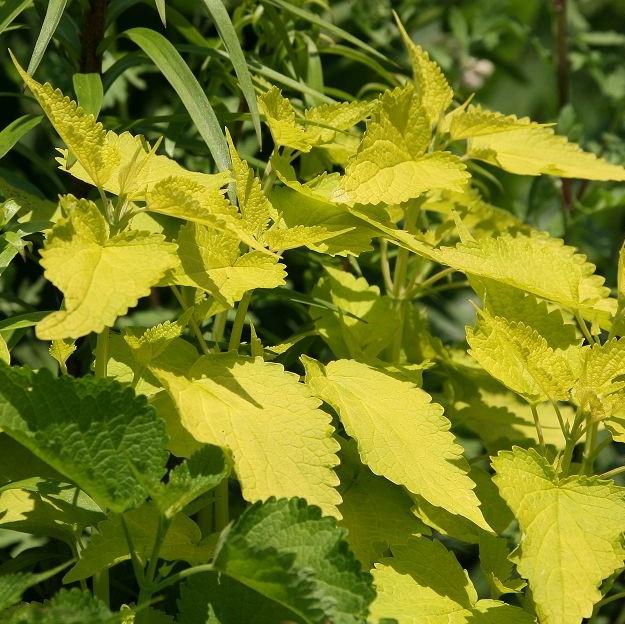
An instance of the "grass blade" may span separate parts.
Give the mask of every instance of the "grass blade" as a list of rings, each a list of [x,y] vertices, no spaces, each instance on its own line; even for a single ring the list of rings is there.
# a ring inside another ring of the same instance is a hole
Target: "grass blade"
[[[66,7],[67,0],[49,0],[42,27],[39,33],[27,70],[28,74],[33,75],[41,61],[48,45],[55,32]]]
[[[24,115],[13,121],[4,128],[0,133],[0,158],[4,157],[15,145],[18,141],[41,122],[43,116],[28,115]]]
[[[316,14],[287,2],[284,0],[263,0],[264,3],[271,4],[300,18],[306,20],[338,38],[349,42],[381,60],[387,63],[392,63],[387,57],[355,36],[335,25],[325,20]]]
[[[165,0],[155,0],[156,7],[163,25],[166,26],[166,11]]]
[[[27,8],[32,5],[33,1],[31,0],[7,0],[0,8],[0,34],[9,27],[16,18]]]
[[[143,50],[170,83],[182,101],[202,137],[206,143],[220,171],[229,169],[229,160],[227,144],[219,122],[213,109],[200,85],[192,72],[173,45],[160,33],[146,28],[138,27],[126,31],[126,35]]]
[[[247,103],[252,119],[259,145],[261,144],[261,136],[260,119],[255,92],[249,70],[235,30],[222,0],[204,0],[204,4],[214,20],[219,34],[228,52],[233,67],[239,82],[239,86]]]

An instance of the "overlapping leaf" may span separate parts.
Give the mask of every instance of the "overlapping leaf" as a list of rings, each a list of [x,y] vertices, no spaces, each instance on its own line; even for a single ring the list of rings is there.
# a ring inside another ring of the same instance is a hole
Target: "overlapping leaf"
[[[111,236],[108,224],[94,203],[86,200],[77,200],[68,195],[62,202],[70,215],[54,227],[41,254],[46,277],[65,294],[64,309],[49,315],[37,324],[37,336],[41,339],[77,338],[112,326],[117,318],[138,303],[139,298],[148,295],[151,289],[168,270],[176,266],[175,245],[165,242],[163,235],[137,231],[126,231]]]
[[[409,85],[385,93],[372,116],[363,139],[355,156],[348,161],[345,168],[345,175],[333,198],[336,201],[351,204],[401,203],[418,196],[426,191],[444,189],[461,191],[470,177],[458,157],[446,152],[425,153],[430,140],[430,120],[413,87]]]
[[[120,512],[140,504],[149,495],[145,485],[158,482],[164,473],[166,460],[164,424],[147,404],[145,397],[136,397],[132,390],[112,381],[89,378],[75,379],[69,377],[55,378],[45,369],[32,373],[0,364],[0,426],[6,433],[82,488],[103,508]]]
[[[515,557],[520,575],[528,580],[532,595],[541,624],[579,624],[583,619],[591,616],[594,604],[601,598],[600,582],[624,565],[625,553],[622,538],[625,527],[625,490],[610,482],[581,476],[559,477],[547,460],[533,451],[515,447],[512,452],[502,452],[492,461],[496,474],[494,479],[503,497],[517,518],[522,534],[521,543]]]
[[[429,395],[409,382],[397,379],[367,365],[350,360],[337,360],[324,366],[306,357],[306,381],[317,395],[337,410],[347,433],[356,440],[362,461],[375,473],[380,475],[454,514],[465,516],[486,530],[490,529],[481,512],[478,499],[473,490],[475,485],[467,475],[468,466],[462,455],[462,449],[449,430],[450,425],[440,405],[432,403]]]
[[[185,375],[158,368],[152,370],[174,400],[183,426],[199,441],[229,448],[233,454],[235,470],[240,481],[244,498],[251,501],[261,500],[270,496],[301,496],[331,515],[338,515],[336,507],[340,502],[340,496],[334,487],[339,481],[331,468],[338,463],[335,453],[339,445],[331,438],[332,432],[328,415],[318,409],[319,401],[312,397],[307,387],[297,381],[297,376],[286,372],[281,365],[229,354],[202,356]]]
[[[534,624],[535,617],[521,609],[496,600],[479,600],[476,589],[453,555],[439,541],[431,541],[426,538],[412,538],[406,545],[393,548],[393,557],[384,559],[373,571],[374,580],[377,591],[377,597],[372,606],[372,616],[380,618],[394,618],[400,624],[419,624],[423,622],[430,624],[515,624]]]

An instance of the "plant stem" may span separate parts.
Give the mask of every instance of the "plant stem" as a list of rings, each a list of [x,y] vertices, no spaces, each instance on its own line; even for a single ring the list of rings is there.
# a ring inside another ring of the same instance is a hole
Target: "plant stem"
[[[594,461],[593,458],[594,443],[598,425],[590,421],[590,417],[587,418],[586,438],[584,448],[582,463],[580,470],[580,474],[591,474]]]
[[[597,340],[593,337],[589,330],[585,321],[579,312],[575,312],[575,317],[582,332],[584,336],[590,345],[597,344]]]
[[[215,531],[220,531],[225,528],[229,521],[229,496],[228,479],[226,476],[217,487],[215,493],[214,525]]]
[[[567,0],[554,0],[553,3],[555,15],[557,79],[558,95],[558,105],[561,110],[569,101],[569,80],[570,76],[568,58],[567,15]],[[561,192],[563,208],[566,214],[570,213],[573,207],[573,200],[572,183],[571,179],[561,178]]]
[[[540,446],[543,452],[545,452],[546,448],[542,427],[540,422],[539,417],[537,410],[536,404],[532,403],[530,405],[532,413],[537,434]]]
[[[152,551],[150,557],[147,569],[145,573],[138,600],[138,605],[141,605],[149,601],[154,591],[154,580],[156,573],[156,568],[158,563],[160,550],[169,528],[169,521],[161,515],[159,519],[158,527]]]
[[[238,305],[230,337],[228,349],[230,351],[237,351],[241,341],[242,332],[249,304],[251,300],[252,291],[248,291],[243,296]]]
[[[600,480],[601,479],[611,479],[616,476],[625,472],[625,466],[622,466],[615,468],[599,475]]]
[[[387,294],[390,294],[394,292],[394,287],[392,277],[391,278],[390,265],[388,255],[388,244],[385,238],[380,238],[380,259],[381,269]]]
[[[107,366],[109,354],[109,332],[108,328],[104,328],[97,336],[94,371],[97,378],[105,378],[107,375]]]
[[[597,606],[599,608],[611,603],[625,598],[625,591],[624,591],[612,595],[606,598],[605,598],[598,603]]]
[[[213,322],[212,333],[212,339],[215,344],[216,351],[220,350],[219,344],[223,338],[226,324],[227,320],[227,311],[224,311],[217,314]]]
[[[93,575],[93,595],[108,606],[110,603],[109,580],[108,568]]]
[[[210,350],[202,333],[200,328],[195,320],[191,317],[188,322],[199,344],[201,350],[204,355],[210,354]],[[184,313],[189,307],[186,302],[180,289],[176,286],[172,284],[171,289],[183,310]]]

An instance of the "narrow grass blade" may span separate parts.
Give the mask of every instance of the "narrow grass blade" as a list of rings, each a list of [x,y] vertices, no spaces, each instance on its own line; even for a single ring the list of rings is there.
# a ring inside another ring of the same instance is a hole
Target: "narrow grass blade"
[[[41,29],[39,33],[27,71],[30,75],[34,74],[43,57],[46,49],[55,31],[66,8],[67,0],[49,0],[46,12]]]
[[[223,171],[229,168],[229,159],[226,141],[215,113],[199,83],[176,49],[164,36],[157,32],[146,28],[138,27],[126,31],[126,35],[147,54],[172,86],[180,98],[207,145],[219,169]]]
[[[166,26],[166,11],[165,0],[155,0],[156,7],[159,14],[160,19],[164,26]]]
[[[33,115],[24,115],[13,121],[4,128],[0,133],[0,158],[4,157],[15,145],[18,141],[41,122],[42,117]]]
[[[315,25],[338,38],[349,42],[381,60],[391,64],[391,61],[384,55],[358,38],[352,35],[348,32],[322,18],[318,15],[284,0],[263,0],[264,3],[273,5]]]
[[[33,4],[33,0],[8,0],[0,6],[0,34],[9,27],[16,18],[27,8]]]
[[[214,20],[219,34],[229,54],[230,59],[239,82],[239,86],[247,103],[252,119],[258,141],[261,145],[261,138],[260,117],[255,93],[247,63],[235,30],[222,0],[204,0],[204,4]]]

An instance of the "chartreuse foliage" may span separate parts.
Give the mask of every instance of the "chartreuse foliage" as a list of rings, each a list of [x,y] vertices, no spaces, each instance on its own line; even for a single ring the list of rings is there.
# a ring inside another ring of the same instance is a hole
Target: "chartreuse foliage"
[[[227,15],[217,0],[206,3],[236,67],[255,126],[261,115],[274,149],[252,154],[240,110],[229,130],[215,137],[214,111],[197,85],[181,85],[179,55],[146,28],[128,32],[179,90],[208,144],[222,146],[216,173],[192,171],[175,160],[193,140],[173,141],[178,115],[167,116],[166,153],[141,135],[110,130],[92,115],[105,105],[99,76],[74,80],[83,108],[49,84],[40,84],[15,61],[17,72],[64,144],[57,160],[71,191],[54,203],[0,176],[0,191],[5,197],[0,272],[32,248],[45,280],[58,291],[58,306],[0,321],[0,527],[54,541],[35,570],[27,548],[0,565],[0,609],[3,622],[186,624],[232,623],[571,624],[608,622],[623,595],[625,490],[616,480],[623,466],[601,473],[625,440],[624,254],[615,293],[578,250],[482,199],[473,176],[485,170],[478,160],[513,174],[624,181],[625,169],[580,148],[546,124],[487,110],[474,102],[459,103],[439,65],[399,26],[412,69],[405,77],[379,68],[389,87],[370,85],[363,98],[336,102],[317,80],[318,89],[283,75],[280,89],[265,79],[282,75],[258,63],[245,66]],[[460,288],[476,295],[467,328],[442,340],[430,330],[429,315],[440,327],[450,323],[438,310],[440,293]],[[213,62],[223,56],[180,12],[157,1],[158,12]],[[15,346],[25,329],[32,326],[50,366],[19,366],[26,358]],[[353,43],[351,36],[297,5],[272,0],[262,4],[283,9]],[[479,551],[481,575],[462,568],[453,550],[467,554],[462,542]],[[274,312],[275,301],[296,311],[287,319]],[[304,98],[287,97],[287,89],[297,88]],[[198,118],[198,110],[210,111],[210,122]]]

